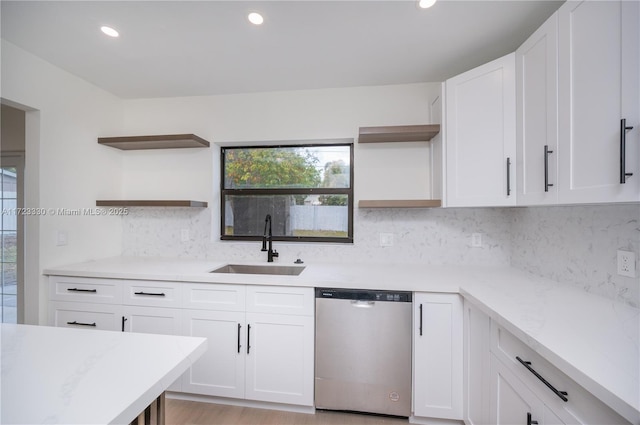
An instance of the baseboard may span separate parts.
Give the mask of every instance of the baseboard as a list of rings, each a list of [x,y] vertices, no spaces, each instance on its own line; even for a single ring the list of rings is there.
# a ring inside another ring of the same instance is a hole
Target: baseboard
[[[311,406],[305,406],[286,404],[248,400],[211,396],[168,391],[166,394],[166,398],[208,403],[230,405],[263,409],[284,411],[309,414],[315,414],[315,407]]]
[[[422,425],[463,425],[463,421],[457,420],[448,419],[430,418],[413,416],[409,416],[409,423],[413,424]]]

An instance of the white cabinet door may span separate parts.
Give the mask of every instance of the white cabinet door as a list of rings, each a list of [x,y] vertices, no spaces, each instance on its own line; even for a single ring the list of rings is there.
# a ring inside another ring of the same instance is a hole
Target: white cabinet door
[[[179,309],[133,306],[124,306],[122,312],[122,331],[126,332],[145,333],[171,335],[181,335],[181,315]]]
[[[533,424],[544,425],[579,425],[577,421],[572,418],[562,419],[552,410],[533,392],[507,367],[492,354],[491,359],[491,417],[489,423],[499,425],[512,425],[516,424],[529,425]]]
[[[465,300],[464,305],[464,351],[463,356],[464,420],[467,425],[476,425],[489,424],[490,388],[489,372],[490,368],[490,343],[491,327],[490,318],[485,314]]]
[[[559,166],[559,203],[625,202],[640,201],[640,38],[639,33],[640,3],[636,1],[568,1],[559,10]],[[629,131],[620,128],[623,118],[633,129]],[[621,139],[626,135],[625,154],[622,158]],[[623,161],[626,172],[634,175],[621,178]]]
[[[247,313],[246,318],[247,327],[246,368],[246,388],[245,395],[246,399],[310,406],[314,405],[314,318],[310,316],[297,316],[257,313]]]
[[[51,301],[49,305],[49,325],[59,327],[68,327],[80,329],[103,330],[108,330],[113,331],[120,330],[120,306],[105,304],[95,304],[80,302]]]
[[[503,57],[452,78],[446,81],[446,154],[446,207],[483,206],[498,206],[515,205],[516,199],[515,179],[516,175],[515,116],[515,53]]]
[[[414,416],[430,417],[462,420],[462,389],[463,313],[462,302],[458,294],[415,293],[414,298],[414,383]]]
[[[529,425],[535,420],[539,425],[543,425],[542,417],[544,408],[543,404],[519,379],[513,376],[512,372],[499,361],[495,356],[491,356],[491,416],[490,423],[497,425]]]
[[[531,205],[552,204],[557,202],[557,161],[559,153],[557,146],[558,135],[557,100],[558,44],[557,40],[558,26],[558,18],[556,12],[516,51],[517,91],[517,125],[516,129],[517,151],[517,205]]]
[[[244,398],[245,392],[244,384],[245,380],[246,327],[244,323],[245,316],[244,312],[193,310],[184,310],[183,315],[183,335],[205,337],[209,340],[207,350],[183,376],[182,385],[182,391],[190,393],[237,398]]]
[[[180,335],[181,329],[181,311],[178,309],[136,306],[122,306],[121,329],[124,332],[146,333],[168,335]],[[181,391],[181,377],[166,389],[169,391]]]

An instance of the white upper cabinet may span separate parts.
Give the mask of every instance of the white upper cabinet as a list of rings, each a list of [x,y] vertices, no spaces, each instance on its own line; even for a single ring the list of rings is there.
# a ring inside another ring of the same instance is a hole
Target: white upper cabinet
[[[558,197],[560,203],[640,202],[640,69],[639,65],[640,49],[640,3],[636,1],[568,1],[559,10],[559,178]],[[634,127],[629,130],[621,127]]]
[[[517,119],[516,123],[517,157],[517,205],[535,205],[556,203],[558,198],[557,168],[558,160],[558,123],[557,106],[558,90],[557,86],[558,76],[558,17],[556,12],[516,51],[517,91]]]
[[[446,207],[484,206],[502,206],[515,205],[516,201],[515,179],[516,175],[515,119],[515,54],[513,53],[447,80],[445,84],[446,96]]]

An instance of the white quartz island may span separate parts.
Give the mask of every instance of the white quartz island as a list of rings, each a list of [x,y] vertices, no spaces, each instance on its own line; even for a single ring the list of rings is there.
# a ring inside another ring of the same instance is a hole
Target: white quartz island
[[[0,415],[2,424],[129,424],[148,406],[206,350],[206,339],[200,338],[71,329],[38,326],[1,324],[1,392]]]

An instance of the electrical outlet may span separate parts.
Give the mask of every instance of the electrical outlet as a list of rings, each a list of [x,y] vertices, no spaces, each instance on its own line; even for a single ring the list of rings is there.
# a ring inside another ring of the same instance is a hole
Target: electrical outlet
[[[618,275],[630,277],[635,278],[636,274],[635,253],[626,251],[618,250],[617,253],[617,271]]]
[[[68,235],[66,231],[62,231],[58,230],[56,234],[56,246],[66,246],[68,243]]]
[[[480,233],[473,233],[471,236],[471,246],[474,247],[482,247],[482,234]]]
[[[380,246],[384,247],[387,246],[393,246],[394,241],[393,240],[393,233],[381,233],[379,234]]]
[[[187,242],[190,240],[189,229],[181,229],[181,242]]]

